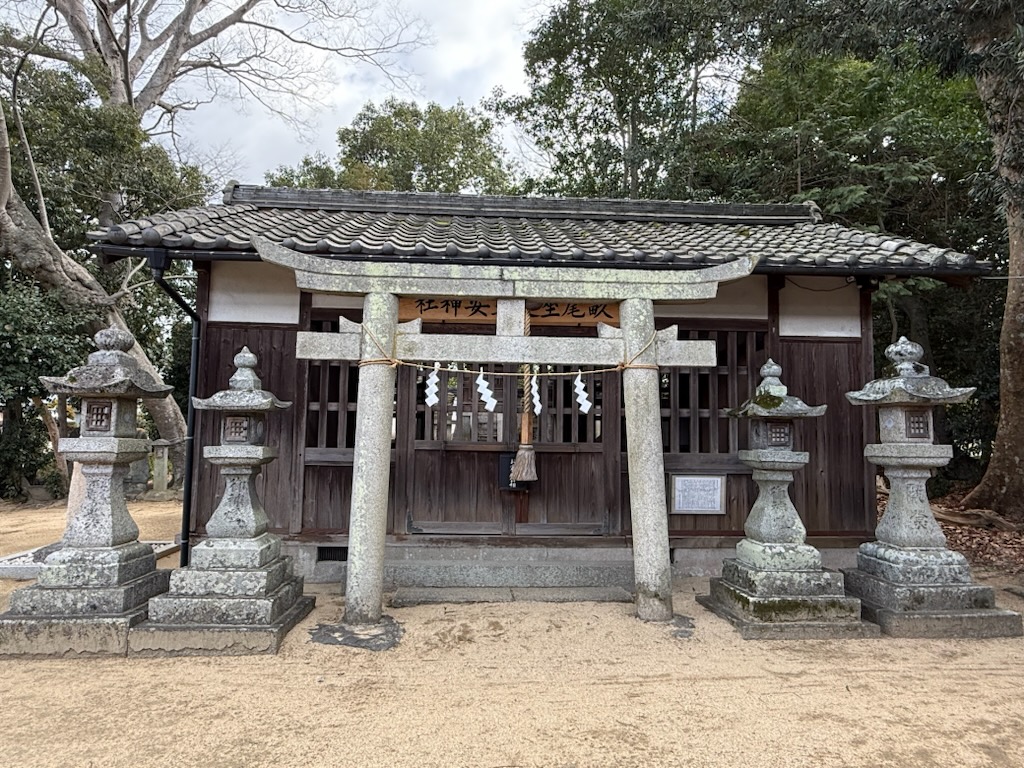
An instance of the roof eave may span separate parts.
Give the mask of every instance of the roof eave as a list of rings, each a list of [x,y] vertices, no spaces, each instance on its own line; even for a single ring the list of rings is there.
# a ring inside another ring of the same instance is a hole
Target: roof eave
[[[822,277],[884,278],[925,276],[947,281],[984,276],[992,271],[993,265],[986,262],[977,262],[971,266],[953,267],[929,267],[898,265],[813,265],[791,265],[761,264],[755,267],[753,274]],[[89,251],[100,256],[105,265],[130,257],[144,257],[153,250],[165,251],[170,258],[203,262],[218,261],[232,261],[255,262],[261,260],[256,251],[183,249],[137,245],[118,245],[99,243],[88,247]],[[597,261],[557,261],[540,261],[540,264],[565,267],[658,270],[689,270],[706,268],[715,264],[662,264]],[[460,260],[454,262],[469,265],[477,263],[493,266],[519,266],[536,263],[530,260],[492,259],[485,261]],[[454,263],[449,258],[417,260],[423,263]],[[339,259],[335,256],[333,260],[369,261],[366,256],[354,259]],[[409,259],[387,259],[396,263],[407,263]],[[379,257],[372,257],[376,261],[384,261]]]

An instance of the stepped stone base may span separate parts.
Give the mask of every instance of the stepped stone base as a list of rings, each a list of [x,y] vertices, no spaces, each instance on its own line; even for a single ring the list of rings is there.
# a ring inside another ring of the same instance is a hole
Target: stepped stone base
[[[171,576],[168,593],[150,600],[148,620],[131,631],[128,650],[134,655],[234,655],[276,653],[285,634],[313,609],[315,598],[303,596],[304,579],[292,575],[291,558],[278,556],[267,559],[281,550],[277,537],[265,535],[252,539],[226,539],[208,540],[193,550],[202,554],[190,567],[177,570]]]
[[[99,587],[87,586],[48,587],[37,584],[17,590],[11,594],[8,615],[25,617],[34,616],[81,618],[103,615],[112,616],[129,613],[145,605],[148,600],[166,591],[168,587],[170,570],[155,570],[121,585]]]
[[[9,611],[0,616],[0,655],[61,656],[106,655],[126,655],[129,629],[146,619],[148,601],[167,590],[170,576],[169,570],[155,570],[155,559],[151,546],[133,542],[112,548],[64,548],[48,556],[37,583],[14,591],[10,596]]]
[[[842,574],[825,570],[765,571],[735,559],[728,559],[723,564],[723,577],[710,580],[710,594],[697,597],[699,603],[734,625],[744,639],[786,639],[859,638],[878,636],[878,628],[862,621],[860,600],[845,596]]]
[[[311,596],[301,596],[272,624],[229,624],[162,624],[151,621],[144,622],[132,628],[128,635],[128,655],[142,657],[175,656],[277,654],[285,636],[304,618],[312,611],[316,599]]]
[[[848,592],[861,598],[864,619],[878,624],[885,634],[900,637],[933,638],[972,638],[1015,637],[1024,635],[1024,625],[1020,614],[995,608],[994,592],[991,588],[976,584],[952,583],[910,584],[906,574],[897,574],[901,581],[895,582],[861,569],[844,571]],[[865,566],[865,559],[862,555],[858,563]]]
[[[301,578],[292,577],[268,595],[248,595],[230,596],[213,594],[200,596],[167,594],[150,600],[149,617],[151,621],[162,624],[203,625],[268,625],[276,623],[302,595],[303,585]]]
[[[145,620],[147,610],[143,607],[114,617],[99,615],[84,617],[50,616],[18,616],[8,613],[0,615],[0,656],[55,657],[100,656],[123,656],[127,653],[130,628]]]

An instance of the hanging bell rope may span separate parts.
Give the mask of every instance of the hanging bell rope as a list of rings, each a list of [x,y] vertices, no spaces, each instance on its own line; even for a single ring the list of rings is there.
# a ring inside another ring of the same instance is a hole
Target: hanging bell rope
[[[520,444],[510,471],[510,481],[515,482],[531,482],[538,480],[535,449],[532,443],[533,419],[533,410],[531,406],[531,391],[534,380],[532,368],[529,364],[520,365],[520,370],[522,385],[522,404],[520,420]],[[526,312],[525,317],[524,336],[530,336],[530,314]]]

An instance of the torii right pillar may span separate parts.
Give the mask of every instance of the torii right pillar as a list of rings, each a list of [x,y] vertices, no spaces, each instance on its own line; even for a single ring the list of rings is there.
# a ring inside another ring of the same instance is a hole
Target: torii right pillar
[[[863,544],[859,549],[856,569],[844,571],[847,592],[861,599],[864,619],[878,623],[885,635],[933,638],[1021,636],[1024,632],[1020,614],[995,608],[993,589],[972,583],[969,564],[963,556],[946,548],[946,539],[931,510],[925,485],[933,469],[946,465],[952,457],[952,446],[933,444],[932,408],[937,405],[965,402],[974,392],[974,388],[953,389],[942,379],[930,376],[928,368],[920,363],[923,348],[903,337],[886,349],[886,356],[896,367],[896,377],[871,381],[862,390],[845,395],[853,405],[878,405],[880,443],[866,445],[864,455],[872,463],[881,466],[890,483],[890,497],[876,531],[877,541]]]

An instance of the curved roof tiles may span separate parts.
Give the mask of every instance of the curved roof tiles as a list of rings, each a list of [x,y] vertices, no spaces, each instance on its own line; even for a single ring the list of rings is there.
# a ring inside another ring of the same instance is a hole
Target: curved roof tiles
[[[91,234],[95,250],[113,257],[141,248],[165,248],[176,257],[202,259],[256,257],[251,237],[262,236],[296,251],[338,259],[391,261],[406,260],[472,263],[571,262],[579,266],[663,269],[706,267],[755,253],[759,259],[757,271],[794,273],[974,275],[988,272],[991,266],[966,254],[885,235],[873,234],[823,222],[815,205],[749,205],[655,201],[537,198],[288,189],[232,185],[225,190],[224,204],[176,211],[131,221]]]

